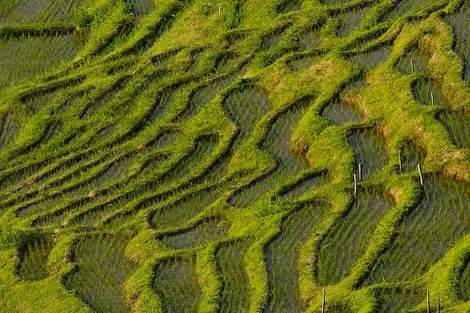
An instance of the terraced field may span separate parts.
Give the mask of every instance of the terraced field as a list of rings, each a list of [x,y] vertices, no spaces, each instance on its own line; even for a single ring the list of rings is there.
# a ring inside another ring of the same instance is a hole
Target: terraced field
[[[248,312],[470,312],[470,0],[122,0],[10,0],[0,2],[0,312],[175,312],[235,313]]]

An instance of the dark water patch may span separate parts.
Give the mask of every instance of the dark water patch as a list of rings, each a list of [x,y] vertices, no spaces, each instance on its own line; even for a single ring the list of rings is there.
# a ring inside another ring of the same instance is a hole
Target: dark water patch
[[[439,114],[438,119],[445,127],[449,133],[452,140],[455,145],[460,148],[470,148],[470,116],[464,112],[454,111],[450,111]]]
[[[106,71],[107,75],[111,75],[109,76],[125,73],[132,69],[136,64],[137,63],[133,60],[126,60],[125,62],[121,62],[116,65],[111,67]]]
[[[101,139],[103,139],[110,138],[113,134],[117,132],[117,127],[114,125],[109,125],[111,126],[107,126],[98,132],[97,137]]]
[[[178,131],[173,129],[168,129],[157,135],[157,137],[148,144],[149,149],[158,149],[162,150],[167,148],[170,144],[174,142],[178,136],[181,136],[181,132]]]
[[[165,244],[173,249],[184,249],[195,248],[199,246],[204,245],[210,242],[221,239],[227,236],[229,226],[228,222],[222,219],[218,218],[210,218],[204,220],[193,228],[187,231],[180,233],[164,237],[161,239]]]
[[[168,154],[159,154],[153,157],[152,157],[148,160],[145,163],[142,167],[142,169],[139,174],[139,176],[145,177],[146,176],[153,173],[156,173],[159,168],[160,168],[161,164],[168,160],[171,156]]]
[[[344,90],[351,90],[355,91],[360,90],[364,88],[366,84],[365,80],[365,76],[363,74],[363,76],[356,78],[350,81],[344,86]]]
[[[49,275],[47,265],[49,255],[54,246],[54,242],[51,237],[41,236],[43,237],[34,238],[29,240],[20,248],[19,257],[20,261],[17,272],[19,277],[24,280],[40,280],[45,278]]]
[[[150,125],[164,117],[167,111],[170,107],[174,101],[175,93],[170,87],[169,89],[165,89],[165,90],[158,94],[152,111],[148,118],[145,121],[147,125]]]
[[[73,12],[81,6],[84,0],[70,0],[48,1],[30,1],[26,0],[16,1],[13,0],[6,4],[10,6],[4,11],[2,10],[0,14],[0,25],[10,25],[52,22],[69,22],[72,18]]]
[[[163,260],[156,265],[155,272],[155,277],[153,281],[153,289],[161,300],[163,312],[168,313],[197,313],[199,304],[203,298],[202,291],[198,283],[198,279],[196,271],[196,260],[194,256],[189,258],[179,258]]]
[[[287,29],[289,25],[286,25],[275,30],[271,33],[262,37],[260,47],[261,50],[264,51],[270,50],[278,46],[282,39],[284,35],[285,30]]]
[[[93,188],[101,188],[104,184],[109,183],[115,180],[123,177],[127,171],[128,168],[133,162],[131,158],[125,158],[123,159],[117,160],[111,164],[97,177],[91,182]]]
[[[295,71],[299,71],[310,67],[316,61],[318,57],[316,56],[301,56],[303,57],[298,57],[292,60],[288,61],[288,65],[291,70]]]
[[[466,301],[470,300],[470,262],[467,262],[460,276],[460,278],[458,284],[458,292],[460,299]]]
[[[125,282],[128,278],[134,272],[136,268],[135,264],[128,260],[125,254],[125,249],[131,238],[130,236],[122,234],[109,235],[105,234],[82,237],[73,247],[73,260],[75,267],[73,271],[65,277],[63,283],[67,289],[71,290],[76,294],[96,312],[130,312],[123,302],[123,287]]]
[[[309,103],[310,99],[306,99],[298,102],[285,112],[278,116],[272,125],[261,145],[262,149],[268,151],[274,158],[277,164],[277,168],[272,172],[250,185],[236,191],[229,201],[231,206],[243,208],[248,207],[281,182],[299,173],[303,170],[308,168],[307,164],[302,160],[292,153],[290,146],[290,141],[292,130],[298,123],[302,117],[306,108]]]
[[[452,246],[463,236],[470,231],[470,214],[467,208],[470,206],[470,189],[468,185],[459,183],[441,175],[424,176],[424,194],[420,203],[404,220],[398,230],[398,235],[385,253],[380,256],[365,283],[367,285],[384,282],[394,282],[413,279],[422,276],[434,264],[441,259]]]
[[[55,90],[51,91],[45,91],[28,95],[28,96],[21,99],[21,100],[27,107],[31,112],[36,112],[50,104],[51,104],[55,97],[57,97],[59,90]]]
[[[316,174],[312,176],[309,176],[303,179],[283,190],[279,195],[285,200],[294,200],[301,197],[305,195],[310,191],[325,183],[328,179],[326,173],[319,173],[321,174]]]
[[[60,66],[65,62],[73,59],[82,46],[75,41],[73,34],[59,35],[51,36],[38,36],[24,35],[13,38],[0,38],[0,89],[11,87],[30,80],[34,80],[38,77],[52,71]]]
[[[349,106],[342,103],[339,99],[335,99],[335,100],[331,102],[322,110],[321,115],[322,117],[327,119],[331,123],[335,125],[342,125],[350,123],[357,124],[361,123],[363,119],[360,113],[353,108]]]
[[[175,227],[183,224],[196,216],[219,198],[222,194],[222,190],[215,188],[209,188],[189,195],[169,206],[156,210],[150,217],[150,223],[153,228],[160,229]]]
[[[172,51],[171,51],[156,55],[151,58],[152,63],[157,66],[166,67],[168,64],[169,60],[179,52],[179,50],[174,50]]]
[[[412,87],[412,91],[414,96],[416,100],[422,104],[427,105],[432,105],[447,106],[447,102],[442,93],[439,87],[435,81],[431,79],[420,77],[413,83]]]
[[[57,105],[54,109],[54,114],[60,114],[67,113],[71,108],[75,107],[75,105],[79,104],[82,99],[88,97],[93,88],[88,88],[88,89],[75,92],[74,92],[69,95]]]
[[[389,196],[384,192],[366,189],[360,189],[355,199],[344,218],[338,221],[329,232],[320,245],[317,269],[317,280],[318,284],[323,286],[336,283],[340,281],[347,276],[360,257],[364,255],[373,233],[381,219],[390,209],[394,205]]]
[[[428,62],[428,58],[424,53],[417,49],[413,48],[402,57],[398,61],[395,65],[402,74],[418,74],[424,77],[429,77]]]
[[[249,243],[245,241],[236,241],[234,242],[224,243],[216,250],[216,259],[218,271],[222,282],[222,287],[220,293],[220,301],[221,305],[220,310],[221,313],[236,313],[248,311],[249,292],[248,291],[249,282],[246,270],[245,269],[244,260]]]
[[[185,70],[189,72],[196,71],[198,69],[201,58],[206,49],[204,48],[195,48],[197,49],[193,49],[190,53],[190,66]]]
[[[382,22],[390,21],[397,18],[403,17],[408,15],[412,15],[424,10],[429,7],[435,4],[440,2],[438,0],[434,1],[424,0],[394,0],[395,5],[394,8],[387,12],[381,19]]]
[[[20,97],[20,100],[26,107],[31,113],[35,113],[47,106],[51,104],[55,98],[59,95],[59,93],[66,89],[76,85],[84,81],[85,77],[78,77],[56,85],[44,89],[32,91],[25,94]]]
[[[321,0],[319,1],[321,4],[330,5],[338,5],[345,4],[352,1],[353,0]]]
[[[4,176],[0,179],[0,189],[5,189],[12,186],[24,181],[29,177],[33,176],[35,174],[40,171],[41,167],[41,165],[37,164],[22,168],[17,171],[11,173]],[[0,208],[0,212],[5,208]]]
[[[245,88],[247,89],[236,90],[227,97],[224,102],[224,106],[225,112],[232,121],[238,126],[239,132],[234,146],[237,146],[246,139],[248,135],[250,135],[256,124],[272,107],[272,105],[266,95],[258,89],[252,88]]]
[[[80,119],[88,118],[92,116],[96,113],[105,105],[111,101],[117,94],[119,92],[125,88],[128,83],[132,80],[132,76],[125,75],[125,76],[118,78],[111,86],[107,88],[102,92],[95,98],[87,104],[80,114]]]
[[[213,153],[219,142],[219,138],[216,136],[210,135],[212,136],[204,136],[196,140],[195,144],[192,149],[187,156],[183,157],[170,171],[165,174],[163,181],[164,184],[176,181],[182,179],[188,175],[203,162]]]
[[[288,313],[304,312],[306,309],[301,299],[299,289],[299,274],[298,270],[299,266],[298,262],[301,248],[313,233],[314,228],[321,222],[326,210],[326,205],[318,203],[308,203],[295,210],[282,221],[281,230],[280,234],[272,241],[268,245],[265,251],[269,277],[269,297],[268,304],[263,312],[290,312]]]
[[[370,129],[364,130],[353,130],[351,135],[348,136],[348,141],[354,152],[357,165],[362,164],[362,172],[358,176],[364,180],[366,180],[382,168],[387,165],[388,161],[384,140],[378,132]]]
[[[6,147],[14,142],[19,135],[21,130],[21,126],[19,120],[17,116],[11,113],[6,113],[2,119],[0,137],[0,151]]]
[[[42,143],[45,143],[49,141],[58,135],[63,131],[64,125],[62,121],[53,121],[48,127],[44,136],[42,140]]]
[[[303,0],[284,0],[278,4],[276,9],[277,13],[281,13],[279,14],[286,13],[291,11],[295,11],[300,9],[303,2]]]
[[[336,16],[340,21],[340,25],[337,30],[336,35],[341,38],[346,37],[359,27],[360,24],[367,14],[371,8],[365,7],[364,8],[358,9],[353,11],[341,13]]]
[[[401,168],[400,172],[416,172],[417,170],[418,164],[423,164],[426,156],[425,152],[421,148],[417,146],[411,141],[405,141],[400,148],[400,152],[399,161],[401,161]]]
[[[141,17],[150,14],[155,9],[155,5],[153,1],[151,0],[126,0],[126,2],[130,7],[133,13],[136,17]]]
[[[389,288],[386,287],[382,288],[378,288],[373,290],[374,297],[376,298],[377,303],[377,307],[374,312],[380,313],[395,312],[407,312],[415,307],[426,299],[426,293],[424,289],[417,288],[393,287]]]
[[[391,47],[380,46],[376,49],[369,51],[357,54],[351,57],[351,60],[362,67],[367,69],[371,69],[376,67],[381,64],[387,59],[388,59],[391,53]]]
[[[298,50],[300,51],[311,50],[309,49],[319,48],[321,45],[320,30],[317,28],[312,28],[308,30],[301,36],[301,37],[298,43]]]
[[[216,61],[214,67],[215,68],[217,73],[223,73],[228,72],[228,71],[236,66],[236,62],[238,58],[236,54],[230,53],[226,53],[219,57]]]
[[[225,77],[214,80],[203,86],[197,89],[192,95],[189,101],[188,105],[183,114],[178,117],[178,120],[185,120],[193,117],[205,106],[211,101],[224,89],[233,84],[237,77],[237,74],[232,74]]]
[[[468,82],[470,81],[470,23],[467,22],[470,20],[470,5],[468,1],[464,1],[457,13],[450,15],[445,17],[445,19],[452,27],[454,32],[454,36],[455,42],[454,48],[461,58],[464,64],[463,73],[463,79]]]

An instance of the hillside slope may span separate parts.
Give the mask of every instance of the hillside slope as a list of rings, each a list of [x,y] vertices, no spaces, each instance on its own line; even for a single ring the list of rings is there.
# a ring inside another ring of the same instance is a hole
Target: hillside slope
[[[0,4],[0,259],[0,312],[319,312],[325,292],[327,312],[426,312],[426,291],[436,311],[437,297],[444,312],[470,312],[470,0],[51,0],[45,1],[13,0]]]

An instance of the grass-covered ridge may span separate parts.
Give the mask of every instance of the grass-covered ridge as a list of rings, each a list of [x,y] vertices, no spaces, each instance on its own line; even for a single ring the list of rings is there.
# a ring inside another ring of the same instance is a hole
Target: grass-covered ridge
[[[429,289],[434,309],[438,293],[443,312],[470,311],[470,252],[468,219],[470,175],[470,94],[469,75],[470,1],[462,0],[64,0],[35,1],[13,0],[0,3],[0,270],[0,312],[319,312],[324,288],[327,296],[327,312],[424,312]],[[422,171],[423,185],[418,174],[418,163]]]

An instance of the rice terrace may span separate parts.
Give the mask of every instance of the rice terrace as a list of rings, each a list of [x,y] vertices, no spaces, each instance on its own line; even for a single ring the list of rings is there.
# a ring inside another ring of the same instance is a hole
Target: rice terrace
[[[1,0],[0,5],[0,313],[128,312],[155,313],[301,313],[470,312],[470,0]]]

